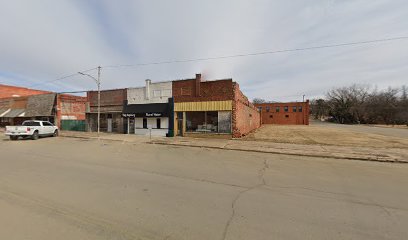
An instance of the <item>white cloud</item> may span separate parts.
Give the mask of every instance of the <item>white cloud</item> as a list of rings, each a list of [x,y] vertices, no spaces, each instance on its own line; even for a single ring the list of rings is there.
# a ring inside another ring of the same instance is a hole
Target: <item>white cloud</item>
[[[172,1],[86,1],[20,0],[10,1],[0,0],[0,6],[0,74],[2,82],[28,86],[36,82],[45,82],[67,74],[102,65],[130,64],[171,60],[229,55],[267,50],[278,50],[401,36],[408,36],[408,6],[404,0],[389,1],[385,0],[368,1],[364,0],[342,1],[335,0],[257,1],[219,1],[215,0],[199,1],[176,0]],[[144,79],[148,78],[159,81],[193,77],[195,73],[202,72],[209,78],[234,78],[249,97],[260,97],[273,100],[299,100],[302,94],[314,96],[336,86],[348,85],[357,82],[374,84],[380,87],[401,85],[407,82],[408,48],[407,39],[394,42],[328,49],[219,60],[126,68],[102,69],[103,88],[113,88],[143,85]],[[78,76],[61,81],[36,87],[59,91],[95,88],[92,80]]]

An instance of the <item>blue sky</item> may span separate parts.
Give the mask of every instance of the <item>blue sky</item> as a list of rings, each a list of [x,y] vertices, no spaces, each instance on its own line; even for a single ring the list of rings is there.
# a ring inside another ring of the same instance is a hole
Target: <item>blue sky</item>
[[[405,0],[294,0],[290,1],[278,0],[234,0],[224,1],[216,0],[130,1],[52,0],[16,0],[12,1],[0,0],[0,83],[60,91],[70,91],[94,89],[96,85],[89,79],[77,75],[54,83],[50,80],[98,66],[129,64],[230,55],[245,53],[306,47],[395,37],[408,36],[408,5]],[[156,81],[190,78],[196,73],[202,73],[206,79],[232,78],[239,83],[245,94],[251,98],[257,97],[278,101],[300,100],[303,94],[310,98],[322,95],[331,88],[359,83],[381,88],[408,84],[408,39],[391,42],[373,44],[229,59],[124,68],[102,68],[102,87],[106,89],[113,88],[142,86],[146,78]],[[90,73],[96,75],[96,71]]]

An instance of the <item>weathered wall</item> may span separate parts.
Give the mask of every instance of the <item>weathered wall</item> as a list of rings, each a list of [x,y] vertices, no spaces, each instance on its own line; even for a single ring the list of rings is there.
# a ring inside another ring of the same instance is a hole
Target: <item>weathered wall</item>
[[[196,74],[196,79],[190,79],[173,81],[172,90],[175,103],[176,102],[188,102],[211,101],[219,101],[232,100],[233,96],[232,83],[233,85],[232,79],[227,79],[211,81],[201,81],[201,74]]]
[[[57,119],[58,119],[57,123],[60,128],[61,122],[61,120],[85,120],[85,114],[87,99],[86,97],[75,96],[71,95],[63,94],[59,94],[57,97]]]
[[[14,96],[27,96],[41,94],[52,93],[48,91],[37,90],[26,88],[14,86],[0,84],[0,98],[10,98]]]
[[[56,94],[52,93],[50,94],[33,95],[28,97],[27,106],[25,114],[26,117],[31,117],[50,116],[54,116],[55,112]]]
[[[262,124],[270,124],[293,125],[309,125],[309,102],[308,100],[305,102],[297,102],[275,103],[270,103],[254,104],[258,108],[262,108],[261,112],[262,116]],[[285,107],[289,110],[285,113]],[[279,107],[279,112],[277,112],[277,107]],[[301,106],[301,112],[298,112]],[[294,111],[294,107],[296,107],[296,111]]]
[[[149,96],[146,96],[146,85],[145,87],[135,88],[128,88],[127,91],[127,96],[128,104],[138,104],[161,103],[167,103],[169,98],[173,97],[172,96],[172,82],[162,82],[158,83],[150,83],[148,87],[149,89]]]
[[[101,112],[122,112],[124,100],[127,100],[127,89],[117,89],[113,90],[105,90],[101,91]],[[89,91],[91,92],[87,92],[87,99],[89,103],[90,107],[90,112],[92,112],[96,113],[98,108],[98,92],[96,91]]]
[[[233,137],[236,138],[242,137],[260,127],[261,125],[261,115],[257,108],[252,104],[244,94],[240,91],[238,83],[234,83],[233,90],[234,90],[233,113],[232,119],[233,131]]]

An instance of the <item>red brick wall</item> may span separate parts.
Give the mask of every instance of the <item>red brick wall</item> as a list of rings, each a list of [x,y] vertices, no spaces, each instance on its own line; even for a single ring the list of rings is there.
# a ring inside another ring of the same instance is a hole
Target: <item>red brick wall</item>
[[[262,107],[262,124],[271,124],[294,125],[309,125],[309,102],[308,100],[305,102],[298,102],[276,103],[269,103],[255,104],[256,107]],[[288,108],[288,112],[284,112],[284,108],[286,105]],[[280,108],[280,112],[276,112],[276,107]],[[302,108],[302,112],[299,112],[300,105]],[[296,107],[296,112],[293,111],[293,107]],[[267,107],[269,107],[269,112],[267,112]]]
[[[28,97],[18,97],[16,98],[12,98],[11,103],[12,101],[11,108],[14,109],[25,109],[27,107]]]
[[[238,83],[234,83],[233,86],[234,93],[233,108],[232,118],[233,130],[233,137],[238,138],[248,134],[261,126],[261,116],[257,109],[240,90]]]
[[[58,121],[57,121],[59,128],[60,126],[60,121],[65,117],[72,118],[72,120],[85,120],[85,115],[87,99],[86,97],[75,96],[71,95],[63,94],[59,94],[57,100],[57,117]]]
[[[36,95],[41,94],[52,93],[48,91],[37,90],[26,88],[14,86],[12,86],[0,84],[0,98],[10,98],[14,96],[12,95],[25,96]]]
[[[232,79],[227,79],[212,81],[205,81],[201,82],[201,75],[197,74],[195,79],[179,80],[172,82],[172,92],[175,102],[188,102],[211,101],[218,101],[233,100],[233,84]]]
[[[124,101],[127,100],[127,89],[116,89],[114,90],[105,90],[101,91],[101,112],[118,111],[122,112]],[[90,105],[90,111],[93,112],[97,112],[98,102],[98,92],[96,91],[89,91],[91,92],[87,92],[87,99]]]

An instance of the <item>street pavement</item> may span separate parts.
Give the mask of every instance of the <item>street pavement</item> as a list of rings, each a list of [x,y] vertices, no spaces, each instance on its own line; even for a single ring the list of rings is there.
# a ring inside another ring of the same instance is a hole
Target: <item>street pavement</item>
[[[216,239],[223,240],[252,239],[405,239],[408,235],[408,165],[375,162],[349,161],[338,159],[280,155],[275,154],[149,144],[141,142],[114,141],[80,138],[45,138],[35,141],[28,140],[12,141],[0,136],[0,239],[174,239]]]

